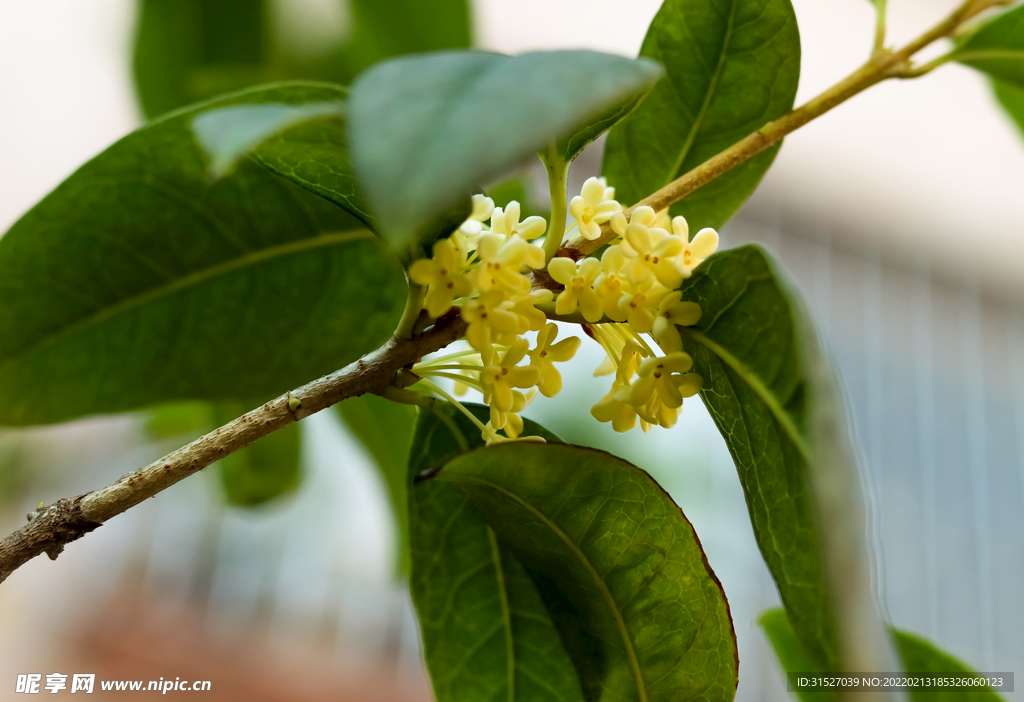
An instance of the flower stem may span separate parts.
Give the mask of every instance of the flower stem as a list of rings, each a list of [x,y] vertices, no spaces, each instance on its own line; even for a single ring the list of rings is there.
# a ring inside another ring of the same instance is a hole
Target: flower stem
[[[423,287],[409,280],[409,290],[404,311],[394,334],[394,337],[399,340],[406,340],[412,338],[415,325],[419,318],[423,305],[425,295],[425,291]]]
[[[393,386],[389,386],[380,394],[384,398],[398,403],[422,407],[425,409],[432,409],[437,400],[423,393]]]
[[[541,153],[540,157],[546,168],[548,177],[551,203],[550,219],[544,247],[546,261],[550,261],[560,248],[564,234],[567,214],[567,178],[568,166],[561,154],[556,151],[553,143],[548,149]]]
[[[876,29],[872,57],[883,51],[886,35],[886,10],[887,0],[875,0],[876,12]]]
[[[486,428],[484,424],[463,406],[459,401],[436,384],[424,378],[421,382],[427,387],[438,394],[451,403],[477,426],[482,432],[486,432]]]

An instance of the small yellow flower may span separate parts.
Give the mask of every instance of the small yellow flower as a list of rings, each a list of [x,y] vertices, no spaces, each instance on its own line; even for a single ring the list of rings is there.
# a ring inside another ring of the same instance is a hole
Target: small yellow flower
[[[671,235],[663,229],[651,228],[638,223],[630,223],[625,230],[625,240],[629,246],[623,245],[622,250],[631,260],[627,272],[629,278],[635,282],[653,275],[661,284],[670,289],[677,288],[682,281],[683,277],[672,260],[683,251],[685,240]]]
[[[468,295],[472,290],[472,283],[463,271],[466,267],[465,254],[458,249],[454,242],[447,238],[438,240],[433,246],[431,259],[421,259],[414,262],[409,269],[409,278],[418,284],[428,286],[425,302],[425,308],[432,317],[439,317],[451,308],[456,299]]]
[[[689,228],[685,218],[678,216],[672,219],[673,234],[685,243],[678,255],[677,267],[684,278],[688,278],[694,269],[717,249],[719,241],[718,232],[712,228],[703,228],[689,241]]]
[[[676,325],[689,326],[695,324],[700,320],[702,313],[700,306],[695,302],[681,301],[682,292],[677,290],[670,293],[661,301],[651,332],[666,353],[682,351],[682,341]]]
[[[580,345],[580,339],[576,337],[570,337],[553,344],[551,343],[557,336],[557,326],[549,322],[538,334],[536,348],[529,352],[532,366],[537,367],[541,375],[537,386],[540,392],[546,397],[553,397],[562,389],[562,380],[560,372],[554,366],[554,362],[567,362],[573,358]]]
[[[590,240],[597,239],[600,235],[600,225],[610,220],[615,213],[620,213],[622,209],[621,205],[614,200],[615,188],[608,188],[604,178],[597,178],[591,177],[585,181],[581,191],[581,195],[573,198],[569,205],[569,211],[576,221],[579,233],[584,238]]]
[[[639,333],[647,333],[651,331],[662,299],[667,295],[669,291],[656,282],[652,277],[645,281],[634,284],[634,291],[624,293],[620,298],[618,306],[621,314],[633,330]]]
[[[476,251],[480,261],[477,267],[477,287],[482,293],[499,288],[515,294],[526,294],[530,288],[530,279],[521,273],[524,265],[536,269],[543,268],[545,263],[543,250],[516,236],[505,238],[493,233],[484,233],[479,238]]]
[[[528,349],[528,342],[524,339],[519,338],[509,346],[497,363],[494,358],[481,370],[480,381],[483,389],[484,401],[501,412],[508,412],[512,410],[514,403],[513,388],[530,388],[536,385],[540,379],[540,371],[534,366],[517,366],[516,364],[525,357]]]
[[[625,321],[626,315],[619,309],[619,302],[623,295],[631,290],[631,285],[624,272],[628,259],[622,251],[620,246],[610,246],[601,257],[602,270],[594,283],[594,289],[603,306],[603,311],[605,316],[615,321]]]
[[[610,220],[611,227],[614,232],[620,236],[624,236],[626,229],[629,224],[640,224],[648,228],[654,226],[658,218],[653,208],[646,206],[641,206],[635,208],[631,213],[628,220],[624,213],[618,213],[612,216]]]
[[[492,217],[495,209],[493,200],[481,194],[477,194],[472,196],[472,212],[468,219],[460,225],[459,231],[471,240],[481,234],[484,228],[483,223]]]
[[[532,216],[521,222],[519,220],[521,210],[518,202],[513,200],[507,204],[506,208],[495,208],[491,217],[491,232],[498,235],[508,238],[516,236],[528,241],[543,235],[547,227],[545,218],[538,216]]]
[[[539,331],[548,320],[544,312],[536,308],[536,305],[545,304],[553,300],[553,292],[546,289],[538,289],[504,302],[502,307],[516,314],[518,321],[517,333],[523,334],[529,331]]]
[[[462,317],[468,324],[466,338],[472,347],[481,353],[483,363],[489,363],[493,352],[493,343],[511,344],[518,335],[519,319],[515,313],[503,306],[500,298],[493,296],[484,296],[478,299],[469,300],[464,303],[461,310]]]
[[[520,436],[524,428],[524,424],[520,414],[532,401],[537,393],[537,388],[531,388],[526,394],[522,393],[517,390],[513,390],[513,405],[511,410],[507,412],[500,411],[493,404],[490,408],[490,417],[486,427],[493,431],[504,430],[508,438],[514,439]]]
[[[661,403],[670,408],[682,407],[683,397],[678,386],[682,374],[690,370],[692,363],[691,357],[683,352],[674,352],[662,357],[652,357],[644,359],[640,364],[638,371],[639,378],[631,387],[625,400],[635,407],[642,407],[650,402],[653,396],[657,396]]]
[[[604,312],[602,302],[593,286],[602,269],[602,262],[594,258],[584,259],[579,265],[570,258],[556,257],[549,262],[548,271],[553,279],[566,287],[557,297],[555,312],[560,315],[569,315],[579,309],[587,322],[596,322],[600,320]]]
[[[615,383],[609,393],[591,408],[591,413],[594,418],[603,423],[611,422],[613,430],[620,433],[627,432],[636,425],[637,415],[636,408],[618,398],[621,387]]]
[[[664,403],[657,393],[652,393],[650,400],[641,407],[637,408],[637,412],[641,419],[641,424],[645,432],[649,430],[650,425],[659,425],[665,428],[670,428],[675,425],[683,406],[671,407]],[[683,373],[674,382],[679,393],[684,399],[697,394],[702,388],[702,377],[695,373]]]

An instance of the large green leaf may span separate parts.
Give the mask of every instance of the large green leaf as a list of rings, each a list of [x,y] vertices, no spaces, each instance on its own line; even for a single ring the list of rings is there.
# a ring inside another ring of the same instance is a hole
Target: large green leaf
[[[267,51],[270,41],[263,0],[218,0],[214,2],[199,0],[140,0],[138,7],[139,16],[134,59],[134,73],[138,95],[145,114],[153,117],[218,94],[243,88],[268,80]]]
[[[229,455],[214,464],[219,475],[225,498],[228,504],[241,507],[255,507],[291,493],[298,487],[301,479],[301,436],[299,423],[292,423],[257,441],[242,450]],[[255,404],[234,401],[218,403],[214,409],[215,426],[220,426],[247,412]]]
[[[748,245],[713,255],[682,285],[683,299],[699,303],[704,315],[694,327],[681,327],[685,350],[694,358],[694,370],[704,378],[703,399],[729,447],[742,483],[756,540],[772,575],[797,634],[810,656],[823,668],[839,670],[835,627],[826,586],[822,551],[808,469],[810,447],[807,437],[807,368],[803,341],[810,332],[804,325],[799,302],[761,248]]]
[[[1024,88],[1024,4],[994,17],[985,23],[959,43],[953,54],[957,61],[982,71],[999,80],[1004,81],[1019,88]]]
[[[349,143],[353,166],[383,233],[400,251],[422,239],[437,216],[469,198],[480,184],[496,177],[528,154],[588,123],[626,97],[653,83],[662,73],[656,64],[587,51],[565,51],[509,56],[479,52],[442,52],[381,62],[362,74],[353,85],[350,102]]]
[[[896,643],[903,664],[902,671],[911,674],[936,673],[952,675],[975,675],[974,671],[960,661],[919,637],[891,626],[890,632]],[[777,609],[767,611],[759,618],[759,622],[770,642],[784,671],[788,673],[822,673],[822,669],[814,664],[804,653],[784,611]],[[919,702],[996,702],[1002,699],[989,687],[964,688],[934,687],[912,687],[907,689],[911,700]],[[803,687],[793,693],[802,702],[828,702],[838,697],[824,688]]]
[[[86,164],[15,224],[0,241],[0,424],[28,424],[59,421],[91,413],[122,411],[178,399],[229,399],[269,397],[344,365],[387,339],[401,313],[405,294],[402,272],[394,257],[350,215],[258,166],[244,163],[232,176],[211,184],[188,125],[196,111],[230,104],[331,100],[338,91],[321,86],[295,84],[254,90],[169,116],[129,135]]]
[[[497,539],[493,531],[474,513],[465,497],[455,487],[433,479],[416,483],[410,492],[409,513],[412,554],[411,591],[421,625],[425,658],[438,702],[481,700],[580,702],[584,700],[576,670],[562,645],[548,611],[524,568]],[[435,411],[420,413],[409,461],[410,477],[435,469],[449,459],[483,444],[479,429],[450,405],[439,404]],[[557,442],[558,438],[528,420],[524,420],[526,433]],[[488,408],[471,404],[467,406],[482,422],[488,419]]]
[[[410,560],[408,540],[408,464],[416,413],[415,407],[390,401],[375,395],[367,394],[359,397],[349,399],[335,405],[338,415],[353,435],[366,449],[379,469],[389,494],[396,521],[398,550],[396,568],[398,575],[403,576],[409,574]]]
[[[597,450],[555,443],[516,443],[475,450],[450,459],[432,478],[455,485],[532,576],[579,674],[586,700],[733,700],[736,688],[738,663],[735,638],[725,596],[688,521],[664,491],[645,472],[609,454]]]
[[[650,26],[639,54],[664,64],[666,76],[633,114],[611,130],[607,141],[603,169],[619,200],[632,205],[761,127],[793,109],[800,69],[800,44],[796,18],[789,0],[665,0]],[[685,215],[693,227],[721,226],[751,194],[777,153],[778,145],[712,181],[672,207],[672,213]]]
[[[1024,135],[1024,87],[1018,87],[1012,84],[999,80],[993,79],[992,84],[995,96],[1007,113],[1014,121]]]

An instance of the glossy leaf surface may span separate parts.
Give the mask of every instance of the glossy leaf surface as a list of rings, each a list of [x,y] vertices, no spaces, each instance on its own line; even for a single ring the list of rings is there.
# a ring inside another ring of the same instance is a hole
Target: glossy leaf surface
[[[975,672],[960,661],[920,637],[890,626],[890,632],[895,640],[903,665],[903,672],[910,674],[930,673],[961,674],[971,675]],[[808,673],[823,672],[805,654],[783,610],[777,609],[764,612],[759,619],[759,623],[764,631],[784,671],[791,673]],[[994,702],[1003,699],[989,688],[908,688],[908,697],[915,702]],[[820,688],[803,688],[794,693],[801,702],[830,702],[838,697]]]
[[[807,371],[802,353],[803,335],[799,303],[763,250],[755,246],[743,246],[710,256],[681,287],[683,299],[700,303],[704,315],[694,327],[680,327],[685,349],[694,359],[694,370],[704,378],[703,398],[733,457],[743,487],[756,540],[800,640],[813,659],[823,667],[838,660],[834,624],[826,588],[820,539],[808,477],[809,447],[805,428]]]
[[[352,86],[348,141],[353,165],[382,233],[400,251],[421,241],[437,216],[462,202],[467,202],[480,183],[496,177],[528,154],[565,135],[657,79],[661,72],[656,64],[587,51],[562,51],[526,54],[515,57],[479,52],[442,52],[381,62],[362,74]]]
[[[609,132],[602,172],[616,189],[617,200],[632,205],[793,108],[798,81],[801,49],[795,14],[789,0],[665,0],[650,26],[639,54],[664,64],[666,74],[636,111]],[[693,230],[707,226],[720,227],[752,193],[777,153],[778,145],[712,181],[673,206],[670,212],[686,216]]]
[[[523,701],[583,702],[579,679],[546,608],[525,569],[474,512],[463,494],[450,484],[427,479],[412,486],[409,499],[412,557],[411,588],[421,627],[425,656],[438,702],[484,699]],[[438,404],[436,412],[422,412],[417,423],[409,465],[411,477],[436,468],[453,457],[483,444],[478,428],[450,405]],[[529,420],[524,420],[526,432],[556,443],[559,439]],[[483,421],[488,421],[488,408],[468,403],[468,408]]]
[[[512,443],[469,452],[448,461],[433,479],[456,485],[506,546],[529,571],[578,670],[587,700],[732,700],[735,694],[738,658],[727,602],[688,521],[666,493],[645,472],[605,452],[563,444]]]
[[[396,259],[352,216],[254,164],[243,164],[232,176],[211,184],[188,124],[198,110],[233,104],[318,101],[337,94],[320,86],[292,85],[250,91],[167,117],[130,134],[85,165],[15,224],[0,242],[0,424],[28,424],[60,421],[88,414],[123,411],[174,400],[270,397],[346,364],[385,340],[396,324],[404,302],[404,279]]]

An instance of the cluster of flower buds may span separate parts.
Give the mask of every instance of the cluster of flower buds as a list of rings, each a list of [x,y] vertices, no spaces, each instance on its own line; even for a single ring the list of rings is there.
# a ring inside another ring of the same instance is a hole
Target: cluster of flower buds
[[[604,179],[590,178],[569,205],[575,228],[584,239],[597,239],[605,222],[618,236],[599,258],[554,258],[546,265],[549,276],[563,287],[556,299],[552,290],[532,288],[529,271],[545,268],[544,249],[532,243],[547,229],[544,218],[533,216],[520,222],[520,205],[513,200],[503,210],[482,194],[473,197],[473,212],[454,234],[433,244],[433,258],[415,261],[408,271],[411,281],[426,288],[424,308],[435,319],[457,305],[466,324],[469,349],[419,363],[412,369],[436,392],[453,399],[427,378],[434,376],[456,381],[457,388],[473,387],[481,392],[491,411],[486,426],[474,418],[488,443],[519,437],[524,426],[519,414],[538,392],[549,397],[560,391],[563,379],[553,363],[571,360],[580,344],[575,336],[555,343],[557,328],[538,307],[554,301],[554,313],[560,317],[581,316],[589,334],[603,346],[608,357],[595,374],[616,374],[611,391],[592,410],[592,415],[621,432],[634,427],[638,418],[643,429],[674,426],[684,399],[701,390],[701,376],[688,372],[693,362],[683,351],[678,326],[694,325],[702,315],[699,305],[681,300],[680,283],[718,247],[718,236],[714,229],[702,229],[691,240],[685,218],[637,206],[627,218]],[[666,355],[658,357],[642,336],[651,334]],[[523,334],[539,331],[535,348],[531,350]]]

